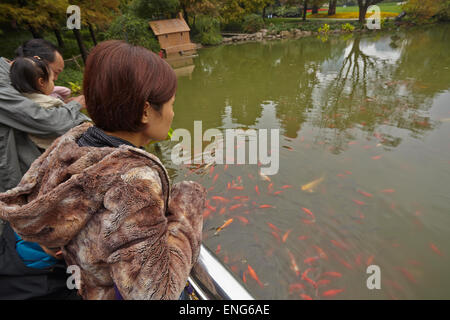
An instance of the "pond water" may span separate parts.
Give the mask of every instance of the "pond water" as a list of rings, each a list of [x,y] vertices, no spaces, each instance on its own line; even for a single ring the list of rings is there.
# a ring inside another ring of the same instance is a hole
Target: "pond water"
[[[450,299],[450,127],[450,28],[448,24],[389,33],[337,36],[326,39],[307,38],[214,47],[200,50],[192,66],[185,66],[180,73],[173,128],[184,128],[193,132],[194,121],[202,121],[203,132],[208,128],[280,129],[279,172],[265,179],[259,175],[259,165],[173,165],[170,153],[177,142],[163,142],[159,149],[151,148],[165,163],[174,182],[188,179],[198,181],[208,188],[208,208],[204,214],[204,242],[248,289],[257,299]],[[377,265],[381,273],[381,289],[367,289],[367,265]],[[216,229],[232,218],[233,222],[215,235]]]

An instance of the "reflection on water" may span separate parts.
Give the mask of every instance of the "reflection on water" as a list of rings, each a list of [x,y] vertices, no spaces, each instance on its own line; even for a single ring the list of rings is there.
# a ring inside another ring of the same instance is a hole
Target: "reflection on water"
[[[326,42],[316,38],[204,48],[194,60],[195,68],[187,75],[180,75],[173,127],[192,130],[195,119],[203,121],[203,129],[252,128],[280,129],[280,171],[264,181],[259,175],[257,165],[219,165],[208,167],[177,167],[170,163],[170,152],[175,142],[161,143],[161,150],[151,150],[162,158],[175,182],[185,179],[198,180],[209,189],[208,208],[205,212],[204,241],[258,299],[357,299],[425,299],[450,297],[450,278],[446,275],[450,267],[450,127],[450,88],[449,26],[441,25],[389,34],[377,33],[351,37],[330,37]],[[381,290],[368,290],[366,268],[372,263],[381,267]],[[214,237],[215,230],[231,217],[234,221]],[[313,189],[307,184],[319,180]]]

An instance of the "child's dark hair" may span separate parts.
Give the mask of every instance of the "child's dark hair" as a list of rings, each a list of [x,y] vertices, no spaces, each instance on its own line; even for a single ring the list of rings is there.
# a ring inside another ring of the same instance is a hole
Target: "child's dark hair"
[[[41,93],[38,86],[38,79],[41,78],[46,82],[49,80],[50,70],[48,63],[44,60],[38,57],[17,57],[14,61],[11,67],[10,72],[10,79],[12,84],[15,89],[22,93]]]

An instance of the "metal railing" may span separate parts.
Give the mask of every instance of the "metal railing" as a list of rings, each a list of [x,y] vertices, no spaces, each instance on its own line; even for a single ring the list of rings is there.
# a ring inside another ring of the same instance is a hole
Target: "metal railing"
[[[250,293],[246,290],[230,271],[225,268],[222,264],[209,249],[202,245],[197,263],[192,270],[188,280],[201,300],[254,300]]]

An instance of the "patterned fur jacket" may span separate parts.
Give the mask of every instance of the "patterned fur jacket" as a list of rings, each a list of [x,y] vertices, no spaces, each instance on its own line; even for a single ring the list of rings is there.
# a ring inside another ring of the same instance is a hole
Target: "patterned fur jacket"
[[[76,141],[92,124],[85,123],[73,129],[55,141],[40,158],[36,160],[17,187],[0,195],[0,219],[7,220],[13,228],[24,240],[38,243],[48,248],[61,248],[67,264],[79,266],[81,273],[81,287],[79,292],[84,299],[114,299],[116,286],[124,299],[178,299],[184,287],[189,274],[199,255],[202,235],[202,213],[205,205],[206,189],[194,182],[180,182],[171,187],[167,172],[157,157],[139,149],[123,145],[118,148],[79,147]]]

